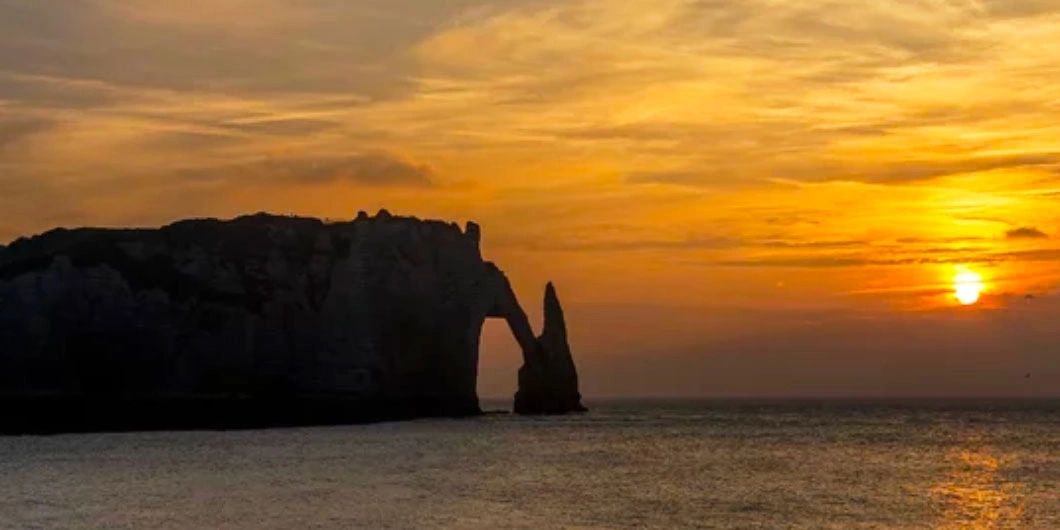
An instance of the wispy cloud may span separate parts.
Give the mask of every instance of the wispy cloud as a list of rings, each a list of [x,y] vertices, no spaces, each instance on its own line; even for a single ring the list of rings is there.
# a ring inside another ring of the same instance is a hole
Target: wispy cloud
[[[339,181],[346,181],[362,185],[373,186],[429,187],[434,185],[434,170],[426,165],[405,161],[386,154],[371,153],[330,159],[314,157],[299,159],[274,159],[243,167],[233,168],[234,176],[241,179],[277,179],[286,183],[317,184]]]
[[[947,249],[934,249],[919,256],[889,256],[876,254],[779,256],[722,260],[709,263],[714,266],[760,268],[835,268],[858,267],[881,267],[923,265],[980,264],[995,264],[1007,262],[1052,262],[1060,260],[1060,249],[1046,248],[1041,249],[1005,252],[982,251],[978,248],[972,251]]]
[[[1008,230],[1005,234],[1006,239],[1046,239],[1050,236],[1044,232],[1034,227],[1021,227]]]

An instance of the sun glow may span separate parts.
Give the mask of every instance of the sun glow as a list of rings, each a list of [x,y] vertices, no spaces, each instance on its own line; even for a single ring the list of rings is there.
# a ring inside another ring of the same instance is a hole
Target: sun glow
[[[981,275],[973,271],[966,269],[959,269],[957,273],[954,277],[954,291],[955,297],[961,305],[969,306],[977,303],[980,299],[985,286]]]

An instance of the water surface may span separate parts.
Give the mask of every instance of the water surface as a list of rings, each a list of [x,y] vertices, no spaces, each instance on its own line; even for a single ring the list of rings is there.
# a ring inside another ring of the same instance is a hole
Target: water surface
[[[558,418],[525,418],[503,414],[463,420],[430,420],[357,426],[226,432],[165,432],[0,438],[0,528],[18,528],[485,528],[794,527],[817,528],[1060,528],[1060,405],[1056,402],[888,402],[632,401],[590,404],[592,413]]]

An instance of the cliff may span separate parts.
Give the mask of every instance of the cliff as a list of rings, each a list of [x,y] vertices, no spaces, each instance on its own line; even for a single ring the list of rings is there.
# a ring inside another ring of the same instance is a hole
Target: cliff
[[[362,214],[350,222],[327,223],[314,219],[257,214],[228,221],[189,219],[158,229],[59,229],[0,248],[0,408],[0,431],[13,432],[195,427],[232,427],[343,422],[479,413],[476,385],[480,333],[486,317],[505,318],[524,353],[515,410],[525,414],[560,413],[582,410],[562,312],[552,285],[547,287],[543,335],[536,338],[505,274],[480,256],[480,228],[393,216],[384,211],[373,217]]]

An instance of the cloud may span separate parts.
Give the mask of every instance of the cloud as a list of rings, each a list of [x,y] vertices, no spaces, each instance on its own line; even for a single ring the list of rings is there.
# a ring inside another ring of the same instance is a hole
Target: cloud
[[[873,161],[855,160],[846,161],[822,160],[801,161],[769,160],[773,157],[768,148],[763,147],[756,157],[740,166],[703,160],[702,165],[706,170],[651,171],[631,173],[623,179],[627,182],[636,184],[653,183],[695,187],[703,187],[729,183],[767,182],[772,178],[790,179],[795,181],[814,182],[844,181],[886,185],[914,184],[954,176],[1002,170],[1035,169],[1053,173],[1060,173],[1060,153],[1031,153],[1001,156],[985,156],[970,154],[965,158],[945,160],[929,159],[912,161],[898,160]]]
[[[764,221],[767,225],[784,226],[811,225],[815,226],[822,224],[821,221],[811,216],[800,214],[786,214],[767,217]]]
[[[222,131],[198,130],[157,130],[153,131],[145,131],[141,138],[135,140],[137,147],[152,151],[196,153],[201,156],[210,151],[238,145],[243,142],[244,138]]]
[[[289,92],[362,94],[379,100],[408,92],[412,87],[401,51],[432,26],[427,18],[391,16],[377,0],[350,3],[331,0],[296,2],[285,0],[219,0],[189,5],[147,0],[88,0],[70,3],[59,0],[40,0],[32,2],[0,2],[0,70],[39,75],[59,73],[69,77],[106,80],[114,84],[160,89],[253,93],[266,97]],[[429,8],[419,10],[421,15],[434,14],[433,21],[457,8]]]
[[[1046,248],[1042,249],[1015,251],[999,254],[998,257],[1010,261],[1048,262],[1056,261],[1060,261],[1060,248]]]
[[[48,130],[53,124],[52,120],[29,117],[20,117],[6,118],[0,115],[0,152],[13,147],[19,142],[40,132]]]
[[[301,170],[291,171],[291,175],[298,180],[314,181],[325,180],[346,180],[360,184],[378,186],[411,186],[420,187],[433,185],[434,172],[429,166],[409,162],[381,154],[355,155],[341,159],[313,163]]]
[[[105,82],[91,79],[77,79],[52,75],[40,75],[0,70],[0,97],[10,102],[14,108],[26,110],[41,109],[80,109],[104,107],[119,102],[123,94],[113,86]]]
[[[847,179],[874,183],[897,184],[930,180],[944,177],[971,173],[1010,169],[1042,167],[1050,167],[1060,165],[1060,155],[1053,153],[1030,153],[1005,156],[972,156],[956,160],[926,160],[887,165],[877,170],[872,169],[865,171],[838,172],[826,178],[843,180]]]
[[[248,32],[275,31],[288,27],[308,16],[307,10],[292,3],[279,0],[216,0],[193,7],[179,4],[159,3],[152,0],[91,0],[99,7],[101,12],[119,19],[129,20],[162,28],[185,28],[193,30],[236,30]],[[258,16],[247,16],[252,13]]]
[[[769,248],[792,249],[839,249],[866,246],[870,244],[868,241],[860,240],[839,240],[805,241],[770,240],[757,242],[757,246]]]
[[[868,246],[871,242],[858,240],[823,240],[819,241],[745,238],[719,235],[698,235],[681,239],[614,239],[610,240],[588,239],[582,240],[570,239],[566,240],[552,239],[547,241],[529,240],[514,240],[494,242],[500,246],[509,246],[542,251],[575,252],[595,252],[658,251],[734,250],[755,248],[816,250],[845,249]]]
[[[984,8],[992,14],[996,16],[1003,17],[1022,18],[1043,15],[1055,14],[1057,9],[1057,3],[1053,0],[1022,0],[1019,2],[1014,2],[1007,0],[984,0],[982,3]]]
[[[717,260],[707,264],[714,266],[760,268],[835,268],[883,266],[938,265],[961,264],[994,264],[1008,262],[1051,262],[1060,260],[1060,249],[1053,248],[1002,252],[981,248],[963,249],[940,249],[922,249],[912,252],[917,255],[907,257],[870,254],[771,256]]]
[[[942,244],[959,243],[982,242],[987,240],[987,237],[977,236],[934,237],[926,237],[912,236],[910,237],[902,237],[894,240],[899,243],[910,244]]]
[[[634,239],[597,241],[589,240],[580,241],[576,240],[556,240],[540,241],[531,239],[525,240],[510,240],[493,242],[499,246],[515,247],[540,251],[567,252],[610,252],[674,250],[710,250],[739,248],[745,245],[744,241],[738,238],[719,236],[699,236],[683,239],[666,240],[662,239]]]
[[[1007,231],[1005,234],[1006,239],[1014,240],[1023,239],[1045,239],[1049,237],[1046,233],[1034,227],[1020,227]]]
[[[713,175],[709,172],[679,171],[659,171],[655,172],[640,172],[630,174],[624,177],[624,181],[635,184],[643,184],[652,183],[671,184],[696,187],[705,186],[724,179],[725,175]]]
[[[913,258],[883,259],[860,256],[826,256],[809,255],[803,256],[757,258],[722,260],[711,263],[711,265],[727,267],[772,268],[840,268],[874,266],[886,266],[937,263],[949,263],[947,261],[925,258]]]
[[[381,153],[369,153],[333,158],[291,158],[271,159],[247,165],[196,170],[197,178],[237,180],[247,183],[256,182],[269,182],[313,185],[337,182],[346,182],[364,186],[387,187],[431,187],[436,185],[434,169],[427,165],[414,163]]]
[[[313,134],[334,129],[340,127],[341,123],[334,120],[303,118],[290,118],[278,117],[254,120],[242,120],[225,123],[225,126],[235,129],[257,132],[278,136],[300,136]]]

